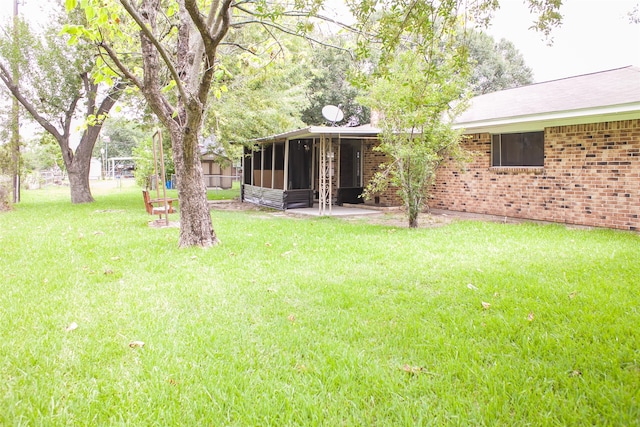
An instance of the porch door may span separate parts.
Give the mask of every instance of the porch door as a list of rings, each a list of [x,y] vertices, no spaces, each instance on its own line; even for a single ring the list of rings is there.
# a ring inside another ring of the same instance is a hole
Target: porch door
[[[340,177],[339,188],[347,188],[362,187],[362,142],[359,140],[343,140],[340,146]]]
[[[311,174],[312,154],[311,152],[312,140],[291,140],[289,143],[288,186],[287,190],[311,189]]]
[[[363,203],[363,199],[358,197],[363,191],[362,162],[362,140],[342,140],[340,146],[339,173],[338,204],[349,203],[353,204],[358,203]]]

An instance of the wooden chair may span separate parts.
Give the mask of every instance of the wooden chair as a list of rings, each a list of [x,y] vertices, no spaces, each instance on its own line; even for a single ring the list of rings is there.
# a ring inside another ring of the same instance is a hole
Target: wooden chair
[[[161,215],[170,213],[174,213],[175,211],[172,205],[176,199],[166,198],[167,206],[167,212],[165,212],[165,206],[164,199],[151,199],[147,190],[143,190],[143,197],[145,205],[146,211],[151,215]]]

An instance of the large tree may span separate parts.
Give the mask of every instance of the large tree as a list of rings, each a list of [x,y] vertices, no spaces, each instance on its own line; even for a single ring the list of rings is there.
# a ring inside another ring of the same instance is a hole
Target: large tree
[[[311,59],[311,77],[306,85],[307,95],[310,102],[310,106],[302,111],[302,120],[308,125],[323,125],[328,123],[322,115],[322,108],[327,105],[338,105],[344,113],[344,120],[336,124],[357,126],[370,122],[370,110],[356,100],[363,94],[359,88],[350,83],[350,73],[354,64],[354,59],[349,49],[349,41],[354,39],[353,34],[346,33],[339,36],[334,36],[329,39],[330,46],[317,46],[313,51]],[[340,50],[333,46],[340,46]]]
[[[6,33],[0,39],[0,79],[11,93],[29,113],[36,122],[54,137],[60,148],[69,179],[72,203],[93,202],[89,184],[89,170],[93,148],[104,120],[122,92],[124,84],[116,81],[106,90],[94,82],[91,76],[94,61],[88,51],[81,46],[68,46],[66,38],[58,35],[62,25],[54,17],[49,27],[40,34],[31,29],[26,22],[19,20],[17,30]],[[70,141],[73,133],[72,121],[80,117],[86,125],[80,138],[80,142],[74,150]],[[18,69],[19,81],[14,79],[14,69]]]
[[[279,31],[295,34],[303,33],[307,29],[306,18],[318,8],[320,2],[299,0],[293,6],[278,2],[218,0],[202,2],[194,0],[163,1],[157,0],[143,0],[134,3],[128,0],[66,0],[67,8],[71,10],[80,5],[85,11],[89,25],[85,27],[69,27],[68,31],[75,36],[89,38],[109,60],[107,64],[139,89],[158,118],[167,130],[172,144],[172,155],[175,168],[180,209],[180,229],[179,246],[212,246],[218,242],[212,223],[207,201],[198,145],[203,121],[213,82],[226,74],[219,68],[218,50],[230,31],[240,31],[247,26],[258,25],[269,29],[271,33]],[[279,19],[285,16],[299,19],[293,27],[280,23]],[[140,54],[139,68],[132,59],[131,51]],[[137,35],[135,39],[128,30],[136,27]]]
[[[493,37],[477,30],[470,30],[461,35],[461,42],[467,47],[470,60],[473,66],[470,81],[471,89],[474,95],[478,95],[529,84],[533,83],[533,72],[525,63],[524,59],[513,43],[505,39],[496,42]]]

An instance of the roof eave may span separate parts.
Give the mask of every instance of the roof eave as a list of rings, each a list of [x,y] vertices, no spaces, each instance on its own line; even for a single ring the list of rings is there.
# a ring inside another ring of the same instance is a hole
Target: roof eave
[[[309,127],[295,130],[284,133],[262,138],[255,139],[254,142],[261,144],[262,143],[268,143],[279,142],[293,139],[310,138],[321,135],[344,137],[352,137],[372,135],[377,135],[380,131],[379,129],[371,127],[338,127],[316,126],[311,126]]]
[[[536,114],[498,118],[468,122],[454,123],[454,129],[465,129],[465,133],[494,133],[521,132],[542,130],[546,127],[625,120],[640,118],[640,102],[591,108],[551,112]]]

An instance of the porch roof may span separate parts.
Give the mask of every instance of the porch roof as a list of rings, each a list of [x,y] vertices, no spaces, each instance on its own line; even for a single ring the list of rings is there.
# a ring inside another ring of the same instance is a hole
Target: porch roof
[[[333,137],[349,138],[352,137],[375,137],[380,133],[380,129],[374,127],[369,124],[354,127],[338,126],[334,127],[324,126],[312,126],[262,138],[253,140],[258,143],[267,143],[278,142],[293,139],[298,139],[311,138],[322,135]]]

